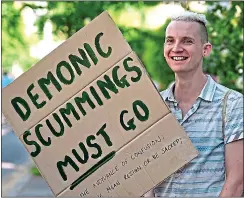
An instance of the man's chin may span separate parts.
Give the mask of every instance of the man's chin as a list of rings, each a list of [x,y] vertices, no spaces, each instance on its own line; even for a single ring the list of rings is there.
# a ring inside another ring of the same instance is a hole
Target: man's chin
[[[186,69],[185,65],[171,65],[170,67],[172,71],[176,73],[181,72],[186,72],[187,71],[187,67]]]

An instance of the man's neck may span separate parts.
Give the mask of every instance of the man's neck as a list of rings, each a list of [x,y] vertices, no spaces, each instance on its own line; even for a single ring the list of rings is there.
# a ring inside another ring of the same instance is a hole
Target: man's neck
[[[201,92],[207,81],[207,77],[202,71],[198,71],[194,73],[176,74],[175,77],[176,79],[174,91],[174,95],[177,101],[181,103],[191,103],[195,101]]]

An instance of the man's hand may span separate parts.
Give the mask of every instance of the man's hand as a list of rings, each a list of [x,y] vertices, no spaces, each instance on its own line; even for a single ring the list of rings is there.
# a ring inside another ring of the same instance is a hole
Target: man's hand
[[[242,195],[243,191],[243,182],[244,178],[243,173],[243,145],[244,140],[243,139],[227,144],[225,147],[225,160],[226,176],[226,180],[220,195],[222,197],[226,196],[231,197],[239,197]]]

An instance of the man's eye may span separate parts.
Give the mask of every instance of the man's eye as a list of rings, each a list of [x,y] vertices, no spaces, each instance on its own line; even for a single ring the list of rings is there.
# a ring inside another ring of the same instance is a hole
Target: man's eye
[[[188,44],[192,44],[193,43],[192,40],[184,40],[184,43]]]
[[[174,41],[171,39],[166,39],[165,43],[172,43]]]

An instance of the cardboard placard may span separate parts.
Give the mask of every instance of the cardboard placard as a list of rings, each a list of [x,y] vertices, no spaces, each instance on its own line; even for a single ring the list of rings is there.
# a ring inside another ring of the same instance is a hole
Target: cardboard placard
[[[12,125],[14,130],[34,160],[42,175],[47,181],[55,196],[126,196],[130,195],[141,196],[188,162],[198,155],[193,145],[171,113],[153,84],[144,67],[136,55],[129,46],[107,12],[103,12],[87,26],[82,29],[43,59],[3,91],[3,111]],[[74,55],[78,48],[79,55]]]

